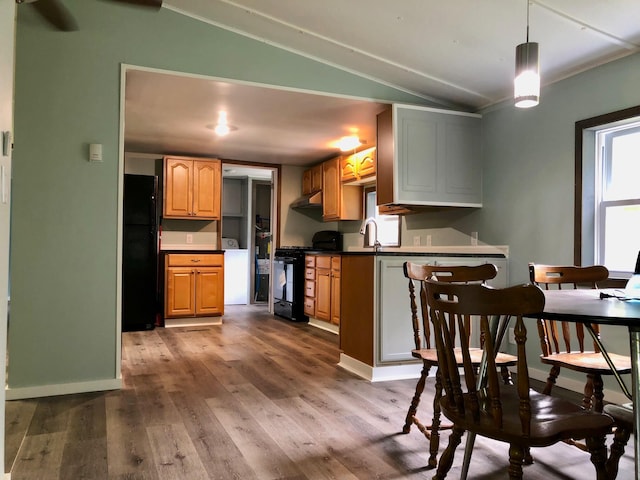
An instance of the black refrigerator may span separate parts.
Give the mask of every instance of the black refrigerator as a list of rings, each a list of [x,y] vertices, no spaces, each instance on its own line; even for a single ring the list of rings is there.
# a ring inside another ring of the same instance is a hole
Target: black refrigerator
[[[156,323],[156,318],[160,311],[159,305],[158,264],[158,221],[159,217],[157,197],[158,193],[158,177],[153,176],[125,174],[124,179],[123,210],[123,268],[122,291],[122,331],[136,331],[153,329]]]

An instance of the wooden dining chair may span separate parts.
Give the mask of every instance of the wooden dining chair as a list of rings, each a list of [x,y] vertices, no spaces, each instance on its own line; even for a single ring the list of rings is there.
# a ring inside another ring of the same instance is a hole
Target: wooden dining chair
[[[620,459],[624,453],[626,445],[633,432],[633,409],[628,407],[614,404],[608,404],[604,406],[604,412],[612,417],[615,423],[615,429],[612,443],[610,449],[609,458],[607,459],[606,468],[608,474],[608,478],[612,480],[617,477]]]
[[[417,383],[415,393],[408,411],[402,433],[408,433],[414,423],[419,431],[423,433],[430,442],[430,454],[428,465],[434,468],[437,464],[437,456],[439,448],[439,430],[451,427],[441,427],[439,400],[442,393],[442,381],[438,366],[438,358],[436,350],[431,338],[431,331],[426,298],[425,279],[435,277],[441,281],[459,283],[484,282],[493,278],[497,275],[497,268],[492,264],[485,264],[477,266],[439,266],[405,262],[403,266],[405,276],[408,280],[414,343],[415,347],[411,352],[412,356],[422,361],[423,365],[420,377]],[[436,367],[434,400],[433,407],[433,417],[430,425],[426,426],[417,418],[417,411],[421,396],[424,390],[427,376],[432,367]],[[504,382],[509,383],[511,379],[508,367],[516,364],[515,356],[499,353],[496,359],[496,363],[501,370]],[[468,344],[471,334],[470,319],[466,319],[463,333],[458,337]],[[481,348],[471,348],[472,361],[475,365],[479,365],[482,354]],[[419,302],[415,299],[419,295]]]
[[[550,446],[566,438],[585,438],[599,480],[607,479],[605,436],[612,431],[613,420],[610,416],[585,409],[569,401],[539,393],[531,389],[526,354],[527,331],[523,316],[543,311],[545,299],[540,288],[532,284],[496,289],[483,285],[464,285],[426,280],[426,286],[435,340],[444,389],[440,404],[443,415],[454,423],[448,445],[440,459],[434,480],[443,480],[453,464],[455,451],[464,433],[468,432],[509,444],[509,459],[508,474],[510,479],[521,479],[523,475],[523,461],[528,448]],[[496,344],[489,332],[490,320],[497,316],[515,321],[514,328],[517,352],[516,385],[501,385],[494,358]],[[461,325],[467,315],[477,322],[485,338],[486,374],[480,384],[470,350],[463,342],[459,353],[456,349],[456,341],[451,324]],[[460,353],[463,361],[463,375],[459,372]]]
[[[586,374],[583,401],[584,408],[602,412],[604,395],[602,376],[614,374],[594,340],[590,349],[585,337],[585,326],[581,323],[573,323],[575,335],[571,335],[571,323],[538,319],[538,330],[542,352],[541,359],[542,363],[552,366],[543,393],[550,394],[561,369],[565,368]],[[597,288],[598,283],[607,280],[609,273],[606,267],[599,265],[585,267],[545,265],[529,263],[530,281],[547,290],[554,288],[562,289],[589,288]],[[631,357],[609,353],[618,374],[627,374],[631,372]],[[593,323],[592,327],[598,338],[600,335],[599,326]]]

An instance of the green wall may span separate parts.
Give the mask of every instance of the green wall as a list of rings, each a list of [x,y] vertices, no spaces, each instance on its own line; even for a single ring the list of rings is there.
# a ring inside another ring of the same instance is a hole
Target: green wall
[[[69,0],[64,2],[77,18],[81,31],[69,33],[50,30],[27,4],[19,7],[16,60],[15,134],[12,211],[11,254],[11,317],[9,331],[9,389],[118,379],[116,354],[120,338],[116,328],[117,242],[120,76],[122,63],[192,73],[399,102],[422,103],[420,98],[183,16],[166,9],[155,12],[108,2]],[[87,162],[89,143],[102,143],[104,163],[95,165]]]

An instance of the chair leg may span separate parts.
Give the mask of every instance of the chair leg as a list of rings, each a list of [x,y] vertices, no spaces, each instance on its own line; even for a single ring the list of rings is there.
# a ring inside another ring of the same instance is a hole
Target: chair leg
[[[513,383],[510,371],[509,370],[506,366],[501,366],[501,374],[503,381],[504,385],[512,385]]]
[[[593,380],[593,410],[598,413],[602,413],[604,405],[603,399],[604,399],[603,387],[604,386],[601,374],[595,374]]]
[[[592,406],[592,399],[594,391],[594,374],[587,374],[587,380],[584,388],[583,403],[583,408],[586,410],[591,410]]]
[[[439,432],[441,423],[440,419],[441,415],[440,399],[441,399],[443,390],[442,379],[440,369],[437,369],[436,373],[434,398],[433,407],[433,418],[431,427],[430,450],[430,456],[428,462],[428,466],[435,468],[437,465],[437,456],[439,448],[439,444],[440,436]]]
[[[406,417],[405,424],[402,430],[403,433],[409,433],[412,423],[413,425],[414,420],[420,400],[422,394],[425,387],[426,379],[431,366],[423,364],[423,368],[421,372],[421,375],[416,386],[416,390],[410,406]]]
[[[546,395],[550,395],[552,389],[556,382],[556,380],[560,372],[560,367],[556,365],[552,366],[552,367],[546,383],[546,385],[542,393]]]
[[[592,437],[586,438],[587,447],[590,453],[590,458],[596,469],[596,480],[607,480],[615,477],[609,477],[606,469],[607,455],[607,449],[605,443],[605,436],[603,435],[598,437]]]
[[[624,453],[626,445],[631,435],[632,428],[623,428],[619,426],[615,429],[613,441],[610,450],[610,455],[606,462],[606,467],[607,477],[612,480],[616,478],[618,471],[619,461]]]
[[[523,476],[523,471],[522,466],[524,461],[525,453],[525,448],[520,445],[511,444],[509,450],[509,466],[508,471],[510,480],[522,480]]]
[[[464,434],[464,429],[461,429],[454,426],[450,436],[448,445],[442,455],[435,475],[432,480],[444,480],[453,463],[455,452],[456,449],[461,442],[462,435]]]

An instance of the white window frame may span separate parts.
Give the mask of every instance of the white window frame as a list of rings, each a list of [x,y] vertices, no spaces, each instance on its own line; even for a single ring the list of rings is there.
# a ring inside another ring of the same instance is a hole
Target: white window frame
[[[595,204],[593,208],[593,263],[607,265],[605,257],[605,240],[607,216],[607,210],[613,207],[618,207],[628,205],[635,205],[640,206],[640,193],[635,197],[624,197],[607,200],[605,192],[611,180],[613,155],[612,151],[613,139],[620,136],[640,133],[640,118],[636,117],[592,128],[595,134],[595,146],[593,174],[594,183],[593,188],[593,197]],[[629,278],[633,272],[636,258],[634,254],[629,263],[629,269],[622,270],[609,267],[610,276],[618,278]],[[637,246],[640,250],[640,241]]]

